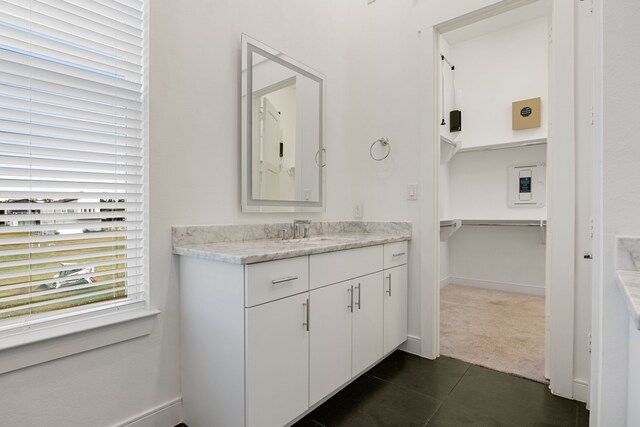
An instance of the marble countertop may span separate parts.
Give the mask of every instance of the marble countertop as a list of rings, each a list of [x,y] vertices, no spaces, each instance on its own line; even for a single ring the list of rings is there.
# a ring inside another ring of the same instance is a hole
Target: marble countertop
[[[640,237],[617,237],[617,282],[620,290],[624,298],[628,309],[636,328],[640,330]]]
[[[617,273],[618,284],[626,302],[629,311],[636,326],[636,328],[640,330],[640,271],[630,271],[618,270]]]
[[[178,255],[189,256],[222,262],[237,264],[248,264],[289,258],[377,245],[388,243],[411,240],[410,234],[378,233],[340,233],[342,234],[315,236],[307,239],[289,240],[285,241],[272,239],[268,240],[238,241],[192,244],[186,244],[174,246],[173,252]]]

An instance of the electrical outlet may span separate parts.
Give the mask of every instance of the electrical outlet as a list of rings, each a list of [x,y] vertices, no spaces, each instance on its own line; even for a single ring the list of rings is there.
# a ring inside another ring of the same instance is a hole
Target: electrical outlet
[[[409,183],[407,187],[407,199],[410,200],[417,200],[417,188],[418,184],[416,183]]]
[[[353,210],[353,215],[354,219],[362,219],[363,217],[363,205],[360,203],[356,204],[355,203]]]

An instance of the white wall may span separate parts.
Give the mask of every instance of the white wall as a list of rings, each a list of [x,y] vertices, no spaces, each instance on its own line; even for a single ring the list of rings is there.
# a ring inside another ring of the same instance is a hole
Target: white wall
[[[449,214],[452,218],[481,219],[546,219],[546,207],[512,208],[508,206],[508,167],[515,164],[546,162],[546,146],[541,146],[522,147],[497,150],[459,153],[449,162]]]
[[[450,283],[500,290],[538,295],[544,295],[545,287],[545,247],[542,243],[540,230],[536,228],[524,227],[464,226],[449,239],[449,279]]]
[[[536,228],[506,227],[478,227],[464,226],[448,241],[448,255],[441,254],[441,268],[445,268],[447,276],[441,271],[441,277],[448,277],[451,283],[508,291],[544,295],[545,281],[545,248],[542,243],[540,230]],[[515,164],[546,162],[546,146],[532,146],[497,150],[459,153],[448,164],[448,189],[441,184],[440,192],[448,192],[449,217],[459,219],[518,219],[539,220],[546,219],[546,207],[512,208],[508,206],[508,167]],[[446,258],[449,262],[448,268],[442,264]]]
[[[547,133],[549,56],[548,51],[549,29],[549,18],[542,17],[451,45],[451,55],[455,60],[455,85],[460,94],[459,104],[463,119],[462,131],[459,135],[463,148],[541,138],[547,138]],[[542,125],[540,128],[512,131],[512,102],[537,97],[542,97]]]
[[[640,402],[640,332],[632,321],[629,321],[629,353],[628,357],[629,361],[628,384],[627,409],[627,426],[636,426],[640,425],[640,405],[637,404]]]
[[[640,236],[640,170],[637,163],[640,158],[640,122],[637,118],[640,114],[640,55],[637,41],[640,37],[640,3],[635,0],[601,0],[596,2],[596,19],[602,19],[602,27],[598,39],[602,44],[601,60],[602,92],[596,90],[596,98],[602,97],[602,103],[596,110],[596,126],[602,137],[596,165],[601,164],[603,174],[596,179],[603,180],[599,203],[602,210],[599,214],[596,232],[602,232],[602,246],[597,248],[595,263],[600,261],[601,275],[596,276],[594,291],[594,358],[596,370],[594,380],[599,386],[599,404],[593,407],[592,426],[631,426],[632,419],[627,420],[627,394],[629,374],[629,314],[615,282],[615,236],[620,235]],[[632,406],[637,407],[637,399]]]
[[[326,214],[294,214],[315,220],[348,218],[351,212],[348,201],[352,199],[350,176],[349,104],[347,74],[347,12],[345,2],[338,0],[318,2],[308,0],[236,1],[202,0],[188,2],[153,0],[151,6],[151,50],[150,233],[150,284],[151,304],[163,311],[150,336],[5,374],[0,377],[0,424],[38,427],[102,426],[113,425],[180,397],[179,356],[178,261],[171,253],[171,225],[252,222],[270,222],[293,219],[293,215],[242,215],[240,211],[240,35],[243,31],[266,43],[280,48],[289,55],[327,75],[327,96],[328,198]],[[388,216],[398,220],[404,217],[396,213]]]

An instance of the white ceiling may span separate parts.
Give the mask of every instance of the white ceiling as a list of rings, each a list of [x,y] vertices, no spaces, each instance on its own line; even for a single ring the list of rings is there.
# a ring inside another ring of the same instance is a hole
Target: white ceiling
[[[551,0],[540,0],[532,3],[479,21],[442,34],[446,41],[451,45],[471,39],[525,22],[545,16],[550,16],[551,10]]]

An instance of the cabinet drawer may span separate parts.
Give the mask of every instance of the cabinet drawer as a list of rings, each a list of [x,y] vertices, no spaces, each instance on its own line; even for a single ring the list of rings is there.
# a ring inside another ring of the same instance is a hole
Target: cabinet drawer
[[[304,292],[309,290],[309,259],[307,256],[247,265],[245,267],[245,306],[249,307]]]
[[[310,288],[313,289],[335,283],[370,274],[379,271],[383,270],[383,245],[374,246],[347,250],[314,255],[310,255]]]
[[[408,256],[408,242],[404,241],[402,242],[398,242],[386,244],[384,246],[384,268],[386,269],[402,265],[407,264]]]

